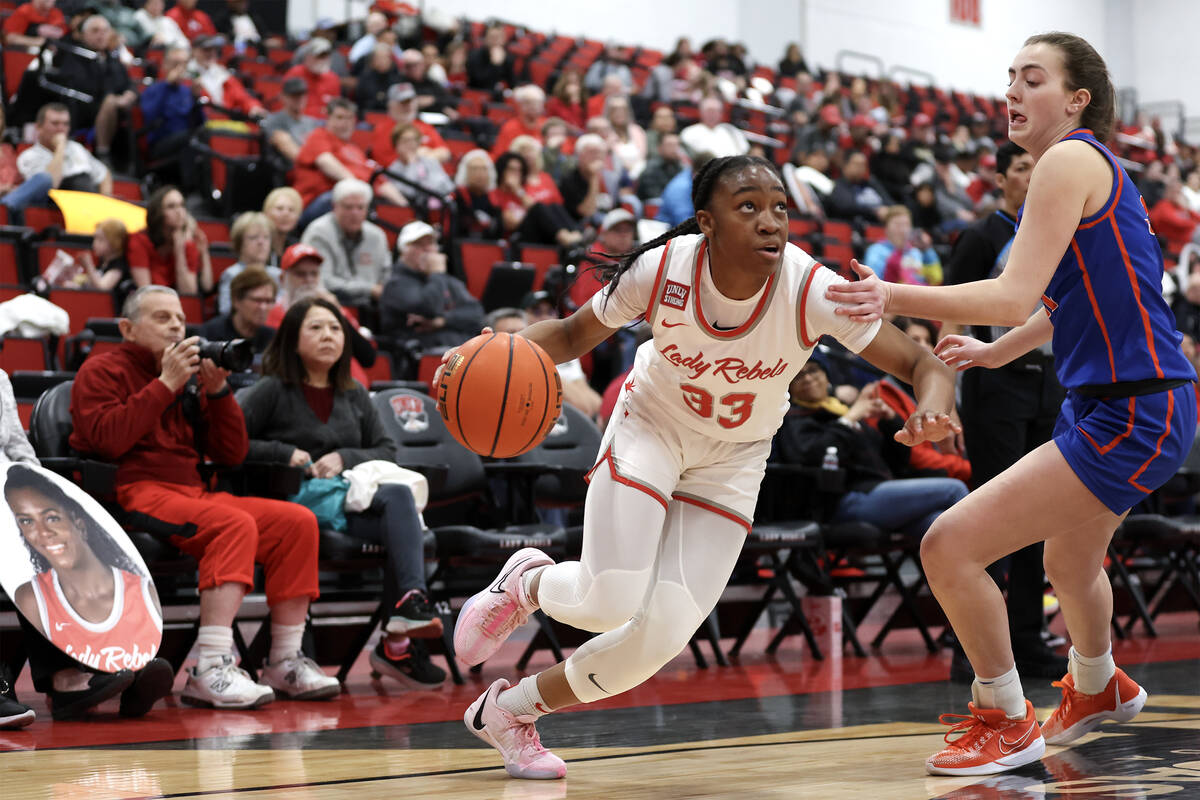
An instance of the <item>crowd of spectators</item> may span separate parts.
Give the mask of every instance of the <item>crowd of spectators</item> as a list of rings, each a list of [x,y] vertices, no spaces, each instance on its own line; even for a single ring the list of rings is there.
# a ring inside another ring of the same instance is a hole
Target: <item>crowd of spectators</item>
[[[21,79],[0,153],[0,201],[15,224],[55,188],[113,196],[115,178],[130,176],[145,187],[146,227],[130,231],[113,219],[96,226],[85,285],[114,292],[126,343],[119,359],[84,361],[75,405],[78,445],[123,465],[125,499],[155,511],[182,492],[188,508],[219,506],[188,475],[166,488],[145,486],[160,448],[192,447],[185,422],[134,414],[128,398],[163,405],[198,373],[217,429],[241,431],[206,454],[234,462],[254,451],[324,478],[390,450],[362,387],[380,349],[393,355],[397,378],[414,378],[418,358],[459,345],[486,324],[513,329],[568,312],[600,286],[586,266],[632,249],[642,232],[677,224],[690,217],[692,172],[712,157],[754,153],[780,164],[794,209],[794,241],[834,269],[846,270],[852,254],[889,280],[937,284],[961,232],[1005,206],[995,154],[1007,124],[1001,101],[821,70],[791,44],[775,66],[756,64],[744,46],[717,38],[696,48],[684,37],[666,54],[616,42],[569,40],[497,23],[420,20],[377,3],[364,20],[322,20],[299,40],[261,18],[245,0],[198,4],[196,0],[87,3],[32,0],[16,7],[3,21],[4,48],[36,53],[29,75],[44,73],[70,92]],[[782,452],[809,461],[831,441],[856,456],[852,485],[837,514],[890,514],[880,523],[918,529],[965,491],[970,469],[952,445],[915,467],[884,447],[889,422],[902,415],[904,389],[858,381],[835,394],[825,365],[815,364],[796,378]],[[1200,243],[1200,176],[1195,149],[1141,118],[1113,142],[1141,189],[1170,263]],[[212,210],[199,137],[231,130],[261,143],[263,189],[229,221],[230,265],[214,267],[213,246],[196,217]],[[202,617],[202,663],[189,679],[192,700],[221,703],[214,668],[235,687],[233,706],[262,703],[267,693],[222,656],[242,574],[272,559],[239,543],[236,569],[208,571],[204,539],[189,544],[201,561],[201,590],[220,594],[219,610]],[[244,412],[228,397],[224,375],[178,355],[184,331],[178,295],[211,297],[202,331],[209,339],[251,339],[261,380]],[[463,240],[496,241],[517,260],[527,244],[555,249],[555,262],[532,293],[486,309],[458,248]],[[628,331],[580,362],[561,366],[566,400],[603,425],[602,393],[626,374],[643,331]],[[428,622],[422,584],[408,562],[392,564],[390,594],[419,600],[372,657],[380,671],[429,683],[441,681],[419,647],[405,651],[405,625]],[[320,696],[325,686],[294,647],[294,627],[316,584],[289,574],[287,588],[268,589],[284,642],[268,662],[290,664],[304,687],[267,671],[276,693]],[[350,531],[417,559],[411,498],[388,495]],[[1199,282],[1182,275],[1173,301],[1182,322],[1200,329]],[[266,508],[267,519],[238,518],[236,530],[271,531],[281,517]],[[285,406],[290,420],[310,408],[322,426],[294,426],[276,412]],[[904,483],[907,475],[932,469],[943,483]],[[117,443],[99,413],[112,415],[129,437]],[[918,320],[911,334],[936,339],[939,331]],[[289,509],[299,530],[313,528],[312,519]]]

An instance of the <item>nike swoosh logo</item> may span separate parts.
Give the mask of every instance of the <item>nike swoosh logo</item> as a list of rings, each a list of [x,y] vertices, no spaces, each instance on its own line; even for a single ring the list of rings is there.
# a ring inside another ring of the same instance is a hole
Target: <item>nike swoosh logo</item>
[[[999,748],[1002,754],[1008,755],[1020,748],[1036,729],[1036,726],[1030,726],[1027,730],[1024,735],[1014,742],[1010,742],[1001,734],[999,741]]]
[[[596,680],[595,673],[589,673],[588,678],[596,687],[606,694],[610,693],[602,687]]]
[[[475,715],[472,723],[475,730],[480,731],[484,730],[485,726],[482,718],[485,705],[486,705],[490,691],[490,686],[488,692],[486,692],[482,702],[480,704]]]
[[[56,622],[54,626],[56,632],[60,632],[71,623],[66,623]],[[1119,696],[1118,699],[1119,701]]]
[[[686,326],[688,324],[685,322],[677,322],[673,323],[665,320],[662,323],[663,327],[670,328],[682,326]]]
[[[495,584],[488,588],[491,593],[504,593],[504,589],[500,588],[508,577],[517,569],[522,565],[532,560],[532,557],[527,557],[519,562],[505,573],[501,575]]]

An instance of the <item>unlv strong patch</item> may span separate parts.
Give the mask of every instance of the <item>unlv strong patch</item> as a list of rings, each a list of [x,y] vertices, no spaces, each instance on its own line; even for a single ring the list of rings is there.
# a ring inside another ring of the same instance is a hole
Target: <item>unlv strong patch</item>
[[[686,308],[687,300],[690,290],[688,285],[669,280],[666,280],[661,300],[661,304],[681,310]]]

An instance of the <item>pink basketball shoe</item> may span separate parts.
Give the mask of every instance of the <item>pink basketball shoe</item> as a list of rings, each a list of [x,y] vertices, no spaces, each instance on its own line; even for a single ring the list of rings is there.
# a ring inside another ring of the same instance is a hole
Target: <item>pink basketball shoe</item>
[[[454,641],[456,656],[472,667],[490,658],[515,629],[527,622],[529,615],[538,608],[525,593],[521,585],[521,576],[527,569],[554,564],[553,560],[536,548],[522,548],[509,558],[497,579],[486,588],[467,600],[460,612],[455,626]]]
[[[566,773],[566,763],[542,746],[531,717],[513,715],[499,706],[496,700],[501,691],[510,687],[506,679],[498,679],[473,703],[468,707],[464,715],[464,723],[470,732],[497,750],[501,754],[507,773],[514,778],[545,780],[564,778]]]

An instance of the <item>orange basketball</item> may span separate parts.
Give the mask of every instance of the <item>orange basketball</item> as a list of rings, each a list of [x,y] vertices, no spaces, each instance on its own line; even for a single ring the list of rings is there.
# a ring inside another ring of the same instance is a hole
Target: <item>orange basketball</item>
[[[436,391],[438,409],[452,435],[466,448],[482,456],[501,458],[517,456],[537,446],[551,429],[561,411],[561,380],[553,362],[542,348],[521,336],[505,333],[491,333],[478,336],[463,344],[446,364]]]

